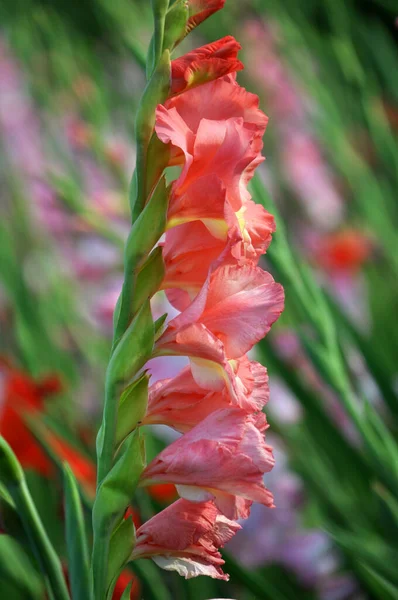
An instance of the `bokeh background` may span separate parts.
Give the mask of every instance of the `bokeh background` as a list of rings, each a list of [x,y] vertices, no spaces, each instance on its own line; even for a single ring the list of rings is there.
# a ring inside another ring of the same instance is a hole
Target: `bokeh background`
[[[314,599],[329,600],[398,599],[398,448],[397,444],[398,248],[397,218],[398,156],[398,7],[394,0],[283,0],[227,0],[226,6],[185,40],[180,53],[231,33],[240,41],[245,68],[237,80],[261,97],[261,106],[270,119],[263,146],[267,159],[252,187],[254,198],[277,216],[278,230],[266,258],[267,267],[286,289],[286,310],[272,332],[256,350],[256,357],[268,367],[271,385],[269,440],[275,448],[276,465],[265,481],[275,496],[276,510],[257,507],[224,554],[232,582],[220,583],[202,578],[185,582],[145,561],[135,562],[133,597],[157,600],[226,598],[279,600]],[[26,470],[29,485],[48,532],[61,557],[64,553],[62,490],[59,468],[63,460],[69,461],[81,485],[89,515],[95,479],[94,442],[101,414],[103,382],[112,333],[112,314],[122,281],[123,244],[129,229],[128,188],[134,165],[133,121],[143,87],[145,54],[153,28],[149,0],[2,0],[0,10],[0,432],[10,442]],[[5,495],[0,486],[0,596],[8,600],[46,598],[37,566],[25,548]],[[137,524],[176,498],[173,486],[156,486],[138,494],[132,509]],[[171,439],[168,430],[156,429],[147,432],[149,458]],[[169,360],[151,364],[153,379],[175,375],[183,363]],[[152,303],[156,317],[169,310],[161,296]]]

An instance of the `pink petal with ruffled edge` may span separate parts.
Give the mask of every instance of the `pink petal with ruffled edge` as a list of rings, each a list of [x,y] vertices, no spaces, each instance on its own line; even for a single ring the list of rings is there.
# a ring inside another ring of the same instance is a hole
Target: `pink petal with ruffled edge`
[[[172,427],[181,432],[189,431],[209,415],[217,410],[238,405],[246,411],[251,412],[261,410],[268,400],[269,394],[267,370],[257,362],[250,362],[246,356],[232,364],[235,379],[231,383],[235,393],[231,395],[230,388],[222,378],[223,388],[218,391],[211,391],[201,388],[193,377],[190,367],[185,368],[174,378],[159,381],[150,387],[147,413],[142,424],[164,424]]]
[[[273,505],[272,496],[263,484],[263,475],[272,469],[274,462],[271,447],[265,443],[263,432],[266,426],[265,417],[256,420],[241,409],[230,408],[216,411],[195,427],[165,449],[147,466],[142,475],[142,485],[160,482],[175,483],[180,494],[188,493],[190,500],[194,499],[191,492],[196,488],[199,493],[198,501],[205,499],[199,494],[204,493],[206,499],[213,496],[217,506],[217,493],[221,492],[224,499],[222,503],[224,514],[229,518],[239,518],[239,505],[226,507],[224,493],[251,501],[256,501],[269,506]],[[248,507],[245,505],[245,515]]]
[[[160,567],[169,570],[176,570],[179,574],[188,578],[200,575],[207,575],[214,578],[228,580],[228,576],[224,574],[221,568],[224,562],[219,552],[219,548],[224,546],[234,535],[241,528],[239,524],[226,518],[216,507],[213,502],[197,503],[192,503],[184,499],[180,499],[156,515],[137,530],[137,541],[133,554],[133,558],[151,557]]]
[[[202,289],[191,304],[183,312],[170,322],[168,328],[158,342],[159,346],[172,343],[176,336],[182,333],[185,327],[194,322],[200,322],[206,329],[223,342],[226,356],[230,358],[239,358],[249,351],[254,345],[267,334],[271,326],[278,318],[284,307],[284,293],[281,285],[275,283],[271,275],[259,268],[248,265],[241,267],[234,265],[229,265],[217,269],[206,281]]]

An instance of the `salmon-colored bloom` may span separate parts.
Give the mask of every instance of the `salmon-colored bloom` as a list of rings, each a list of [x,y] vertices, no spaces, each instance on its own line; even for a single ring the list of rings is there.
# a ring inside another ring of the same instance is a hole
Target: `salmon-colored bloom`
[[[258,97],[249,93],[237,84],[233,76],[229,75],[188,91],[168,100],[157,108],[155,129],[158,136],[164,143],[172,143],[170,164],[179,164],[183,166],[180,177],[173,183],[173,192],[170,202],[172,206],[175,195],[183,194],[195,178],[213,174],[221,180],[226,190],[227,197],[234,211],[240,210],[243,202],[251,198],[245,186],[253,175],[255,168],[264,160],[261,154],[263,136],[268,119],[258,107]]]
[[[137,532],[137,541],[133,554],[133,558],[151,558],[162,568],[166,570],[174,570],[187,579],[201,575],[206,575],[217,579],[228,580],[229,576],[223,573],[221,568],[224,562],[218,549],[229,541],[240,528],[239,524],[223,516],[212,502],[192,503],[184,499],[180,499],[155,516],[139,528]]]
[[[170,322],[168,327],[157,343],[158,351],[163,352],[169,350],[173,353],[179,354],[178,347],[178,335],[194,323],[200,323],[223,343],[228,358],[239,358],[249,351],[254,345],[267,334],[271,326],[283,310],[284,300],[283,287],[275,283],[271,275],[258,267],[247,265],[240,267],[232,265],[219,268],[210,275],[202,289],[193,302],[179,315]],[[189,356],[195,356],[195,347],[190,354],[184,353]]]
[[[180,225],[196,221],[201,221],[212,235],[225,243],[228,238],[232,240],[233,245],[238,245],[232,251],[233,256],[240,261],[257,261],[260,256],[265,253],[271,241],[271,236],[275,229],[274,218],[261,206],[248,199],[236,213],[226,197],[226,190],[220,178],[215,173],[195,180],[183,194],[174,196],[169,208],[167,228],[170,229]],[[167,246],[167,233],[166,235],[166,248]]]
[[[269,395],[267,370],[257,362],[249,361],[247,357],[232,362],[232,367],[235,377],[233,382],[235,394],[231,394],[230,389],[221,378],[223,387],[219,390],[207,390],[200,387],[195,380],[190,367],[184,368],[176,377],[159,381],[150,387],[147,413],[142,424],[164,424],[183,432],[190,430],[213,412],[220,409],[238,405],[248,412],[260,411],[267,403]]]
[[[238,408],[229,408],[214,412],[207,417],[203,421],[165,449],[147,466],[142,475],[142,486],[164,481],[175,484],[180,496],[192,501],[204,501],[213,499],[220,511],[229,518],[247,517],[251,502],[256,501],[269,506],[273,505],[272,495],[264,486],[263,475],[272,469],[274,462],[271,447],[265,443],[263,432],[267,427],[264,414],[260,413],[255,417]]]
[[[238,52],[241,48],[240,44],[231,36],[227,36],[219,40],[196,49],[171,62],[171,94],[178,94],[196,86],[243,69],[243,65],[237,58]]]
[[[213,196],[211,192],[206,195],[207,185],[201,186],[200,178],[176,204],[177,214],[172,213],[169,223],[172,228],[167,231],[163,249],[165,265],[165,275],[162,285],[172,305],[179,310],[186,308],[203,286],[210,271],[221,265],[234,264],[243,265],[249,263],[255,265],[268,247],[275,228],[274,218],[262,207],[251,201],[246,202],[238,212],[234,214],[226,198],[221,211],[219,196]],[[210,199],[214,201],[206,214],[206,209]],[[194,201],[190,203],[190,198],[199,200],[203,199],[203,203]],[[209,188],[214,192],[216,185]],[[213,181],[213,177],[204,178]]]
[[[161,287],[166,290],[166,294],[171,304],[180,311],[184,310],[192,301],[201,289],[209,274],[210,267],[220,264],[231,251],[230,245],[227,247],[226,242],[213,236],[201,221],[193,221],[173,228],[166,233],[166,239],[163,246],[163,256],[165,264],[165,277]]]

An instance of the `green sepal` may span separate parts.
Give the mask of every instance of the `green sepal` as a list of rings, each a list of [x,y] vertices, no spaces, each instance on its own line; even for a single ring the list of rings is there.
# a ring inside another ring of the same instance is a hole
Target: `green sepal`
[[[120,294],[116,303],[113,315],[113,330],[115,330],[119,319],[121,309],[122,299],[122,294]]]
[[[140,430],[136,429],[123,442],[116,457],[114,466],[104,479],[99,487],[93,509],[93,522],[102,524],[106,522],[107,530],[113,531],[116,524],[121,520],[137,486],[143,469],[145,465],[145,451],[143,443],[143,439],[140,434]]]
[[[4,585],[6,581],[11,582],[21,593],[22,598],[28,598],[32,600],[41,600],[45,597],[42,581],[31,561],[18,543],[13,538],[3,533],[0,537],[0,577],[3,595],[2,598],[12,598],[4,593]]]
[[[146,188],[150,193],[159,180],[164,170],[168,165],[170,157],[170,144],[164,144],[157,136],[155,132],[152,136],[148,146],[147,154],[146,177]]]
[[[119,342],[111,358],[108,368],[106,386],[112,389],[119,385],[124,386],[137,372],[147,361],[151,357],[154,341],[154,333],[152,315],[149,300],[146,300],[137,314],[132,321]]]
[[[165,23],[165,27],[163,43],[163,49],[170,49],[171,52],[186,35],[186,25],[189,15],[188,0],[177,0],[172,6],[167,13]]]
[[[147,410],[149,377],[145,372],[140,378],[132,383],[124,390],[119,402],[119,407],[118,411],[116,437],[116,444],[119,445],[144,417]]]
[[[145,262],[138,274],[132,305],[132,314],[135,314],[139,308],[147,298],[151,298],[159,289],[165,275],[165,267],[161,247],[157,246],[151,253]]]
[[[168,315],[168,313],[165,313],[155,321],[154,325],[155,337],[155,342],[160,336],[164,330],[164,325]]]
[[[155,123],[155,114],[157,105],[165,101],[169,94],[171,71],[170,54],[168,50],[165,50],[153,74],[144,91],[137,113],[135,121],[135,133],[137,152],[137,156],[136,171],[134,177],[134,184],[131,189],[134,193],[130,199],[132,210],[133,222],[137,219],[145,204],[147,196],[151,186],[147,190],[147,179],[146,175],[147,165],[147,153],[148,147],[153,131]]]
[[[134,548],[135,542],[135,528],[131,515],[126,519],[122,520],[120,524],[114,532],[110,541],[107,585],[107,600],[112,600],[113,590],[121,571],[128,561]]]
[[[82,504],[77,483],[72,471],[68,464],[64,463],[64,488],[65,510],[65,527],[69,578],[72,595],[73,600],[89,600],[93,598],[90,585],[89,566],[89,559]]]
[[[169,191],[166,185],[165,177],[162,177],[155,189],[150,199],[134,224],[129,235],[126,245],[125,256],[126,264],[137,270],[142,266],[143,261],[165,231],[167,218],[167,213],[169,197]]]

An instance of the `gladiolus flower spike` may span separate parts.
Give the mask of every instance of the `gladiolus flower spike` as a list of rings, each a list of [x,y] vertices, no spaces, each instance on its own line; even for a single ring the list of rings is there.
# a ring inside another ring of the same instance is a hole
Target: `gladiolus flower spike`
[[[163,45],[163,54],[151,72],[136,121],[138,159],[132,195],[133,227],[127,242],[125,279],[116,314],[114,342],[107,377],[104,417],[98,437],[98,478],[94,514],[93,582],[96,600],[108,595],[118,574],[105,571],[114,545],[108,543],[114,533],[132,527],[131,544],[125,561],[150,557],[162,568],[175,571],[187,578],[203,575],[227,580],[219,550],[240,527],[235,520],[248,517],[253,501],[272,507],[274,498],[264,485],[264,474],[272,469],[274,461],[271,447],[265,442],[266,418],[262,411],[269,398],[268,379],[266,368],[248,358],[249,351],[266,335],[285,307],[283,288],[257,264],[269,245],[275,228],[273,216],[252,201],[247,185],[262,160],[262,138],[269,120],[259,108],[258,98],[236,83],[236,72],[244,67],[238,59],[239,45],[231,35],[169,62],[168,55],[188,31],[224,5],[224,1],[194,0],[175,3],[163,15],[159,1],[155,20],[162,39],[154,40],[156,49]],[[134,536],[134,525],[123,517],[137,487],[158,486],[171,485],[181,497],[140,527]],[[142,431],[150,424],[164,424],[183,434],[146,466]],[[150,383],[145,366],[151,357],[188,356],[189,364],[174,378]],[[148,300],[156,292],[152,283],[157,281],[179,313],[161,330],[154,324]],[[179,175],[169,186],[165,184],[163,169],[174,166],[180,167]],[[174,15],[186,18],[185,26],[169,27]],[[162,253],[164,263],[152,260],[153,252]],[[124,427],[118,427],[118,411]],[[147,277],[150,269],[159,271]]]

